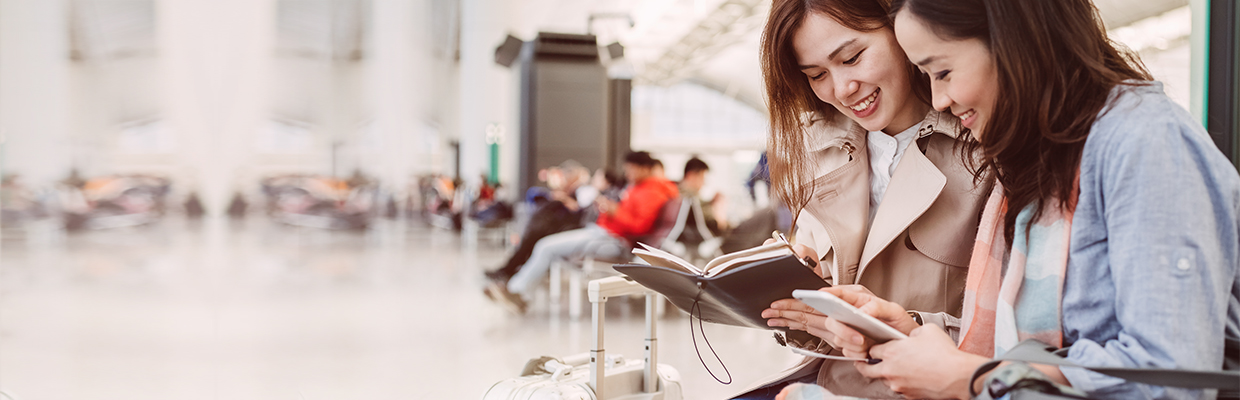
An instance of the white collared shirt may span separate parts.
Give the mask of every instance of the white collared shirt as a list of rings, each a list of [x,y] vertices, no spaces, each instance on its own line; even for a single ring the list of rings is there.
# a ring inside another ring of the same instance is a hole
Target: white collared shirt
[[[883,132],[868,132],[867,143],[871,164],[871,190],[869,220],[873,223],[878,207],[884,196],[896,168],[905,151],[914,138],[921,124],[918,123],[894,136],[889,135]]]

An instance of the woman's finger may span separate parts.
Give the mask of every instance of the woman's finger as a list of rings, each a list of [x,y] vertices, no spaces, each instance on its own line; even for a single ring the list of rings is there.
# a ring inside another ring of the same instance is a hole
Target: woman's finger
[[[768,309],[763,312],[763,316],[768,319],[768,326],[779,326],[786,327],[797,330],[806,330],[806,323],[807,317],[805,313],[788,310],[776,310]]]
[[[881,368],[884,368],[883,363],[873,364],[872,365],[865,362],[855,362],[854,364],[859,372],[864,376],[871,379],[882,379],[883,377]]]
[[[858,352],[851,350],[845,349],[841,349],[841,351],[845,357],[855,358],[859,359],[863,359],[874,358],[867,352]]]
[[[860,307],[876,298],[864,286],[858,285],[844,285],[842,286],[833,286],[820,289],[822,291],[830,293],[850,304],[856,307]]]
[[[846,325],[833,318],[826,318],[823,324],[825,328],[836,336],[838,346],[835,347],[845,350],[849,350],[855,353],[866,353],[868,349],[865,336],[854,329]]]
[[[787,299],[783,299],[775,301],[771,304],[770,309],[787,310],[820,315],[823,315],[812,307],[799,300],[792,298]]]
[[[820,338],[833,348],[837,348],[836,343],[837,339],[836,339],[835,335],[828,331],[815,327],[811,326],[805,331],[819,338]]]
[[[813,318],[810,318],[810,323],[806,330],[810,334],[822,339],[833,348],[837,348],[839,347],[837,343],[838,339],[834,333],[824,328],[824,321],[817,321]]]
[[[800,258],[804,258],[808,257],[814,260],[818,260],[819,259],[816,251],[812,248],[806,245],[802,244],[798,244],[793,246],[793,250],[796,255]]]

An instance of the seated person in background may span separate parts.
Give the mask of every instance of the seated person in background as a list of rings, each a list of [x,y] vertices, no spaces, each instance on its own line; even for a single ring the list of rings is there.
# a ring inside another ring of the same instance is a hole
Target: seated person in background
[[[621,175],[612,172],[600,167],[591,178],[589,187],[594,192],[578,190],[578,199],[581,215],[581,220],[583,224],[592,223],[596,221],[599,215],[598,207],[592,207],[596,198],[605,198],[614,202],[619,201],[626,184],[625,178]]]
[[[497,182],[492,184],[490,177],[486,174],[480,174],[480,183],[476,197],[470,207],[470,218],[478,222],[479,226],[492,227],[498,226],[512,219],[514,215],[514,211],[511,204],[505,201],[500,200],[497,193],[501,185]]]
[[[726,254],[755,247],[763,244],[765,240],[770,239],[772,231],[788,232],[792,231],[791,211],[787,205],[778,201],[772,201],[770,206],[757,210],[748,218],[740,222],[724,239],[720,246],[720,251]]]
[[[609,183],[602,175],[589,184],[583,184],[591,179],[587,169],[574,161],[569,160],[561,164],[556,171],[563,176],[563,184],[546,193],[547,200],[535,208],[524,231],[517,249],[509,258],[503,267],[485,273],[486,277],[499,283],[506,283],[529,259],[537,242],[548,235],[580,228],[586,223],[593,222],[597,215],[586,211],[602,191],[608,190]]]
[[[561,185],[549,193],[549,200],[559,203],[571,212],[578,213],[582,209],[590,206],[600,190],[591,185],[591,175],[589,170],[576,161],[569,160],[562,163],[559,168],[562,179]]]
[[[752,199],[756,203],[763,199],[759,199],[756,189],[757,183],[762,182],[768,189],[770,186],[770,174],[768,165],[767,152],[763,151],[760,156],[759,161],[751,171],[750,176],[746,181],[745,186]]]
[[[652,228],[659,216],[659,211],[666,202],[677,197],[677,187],[665,178],[654,175],[656,161],[646,152],[632,152],[625,157],[624,170],[630,186],[623,200],[618,203],[602,197],[595,200],[600,213],[596,224],[547,236],[536,242],[530,258],[506,284],[490,280],[485,292],[491,299],[518,313],[524,313],[526,306],[526,298],[548,272],[553,262],[590,251],[608,251],[604,256],[622,257],[630,247],[633,239],[645,234]]]
[[[705,219],[704,223],[711,235],[720,236],[729,228],[726,218],[722,218],[720,213],[723,209],[723,195],[718,193],[708,201],[701,198],[700,192],[705,185],[706,175],[709,170],[709,165],[697,157],[693,157],[685,164],[683,177],[679,185],[680,194],[683,198],[687,198],[697,202]],[[704,235],[696,229],[696,216],[690,212],[686,221],[686,226],[677,241],[691,246],[699,244],[705,241]]]

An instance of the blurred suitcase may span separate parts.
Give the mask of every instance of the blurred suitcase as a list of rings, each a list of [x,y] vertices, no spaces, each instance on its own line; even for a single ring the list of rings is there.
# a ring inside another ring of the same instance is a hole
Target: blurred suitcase
[[[592,323],[592,351],[560,359],[544,358],[532,360],[520,377],[507,379],[493,385],[484,395],[483,400],[559,400],[563,399],[584,400],[683,400],[679,372],[670,366],[657,363],[656,314],[654,308],[659,298],[657,294],[624,277],[610,277],[589,282],[589,298],[593,308]],[[602,346],[603,340],[605,303],[608,297],[646,293],[646,352],[644,360],[627,360],[619,356],[607,356]]]

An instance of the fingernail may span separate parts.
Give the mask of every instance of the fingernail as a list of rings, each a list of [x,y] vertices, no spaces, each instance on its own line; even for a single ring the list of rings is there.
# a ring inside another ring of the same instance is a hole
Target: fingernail
[[[852,337],[852,341],[857,344],[862,344],[864,341],[863,337],[862,337],[858,335]]]
[[[867,358],[866,363],[870,365],[874,365],[879,363],[883,361],[882,359],[868,359]]]

